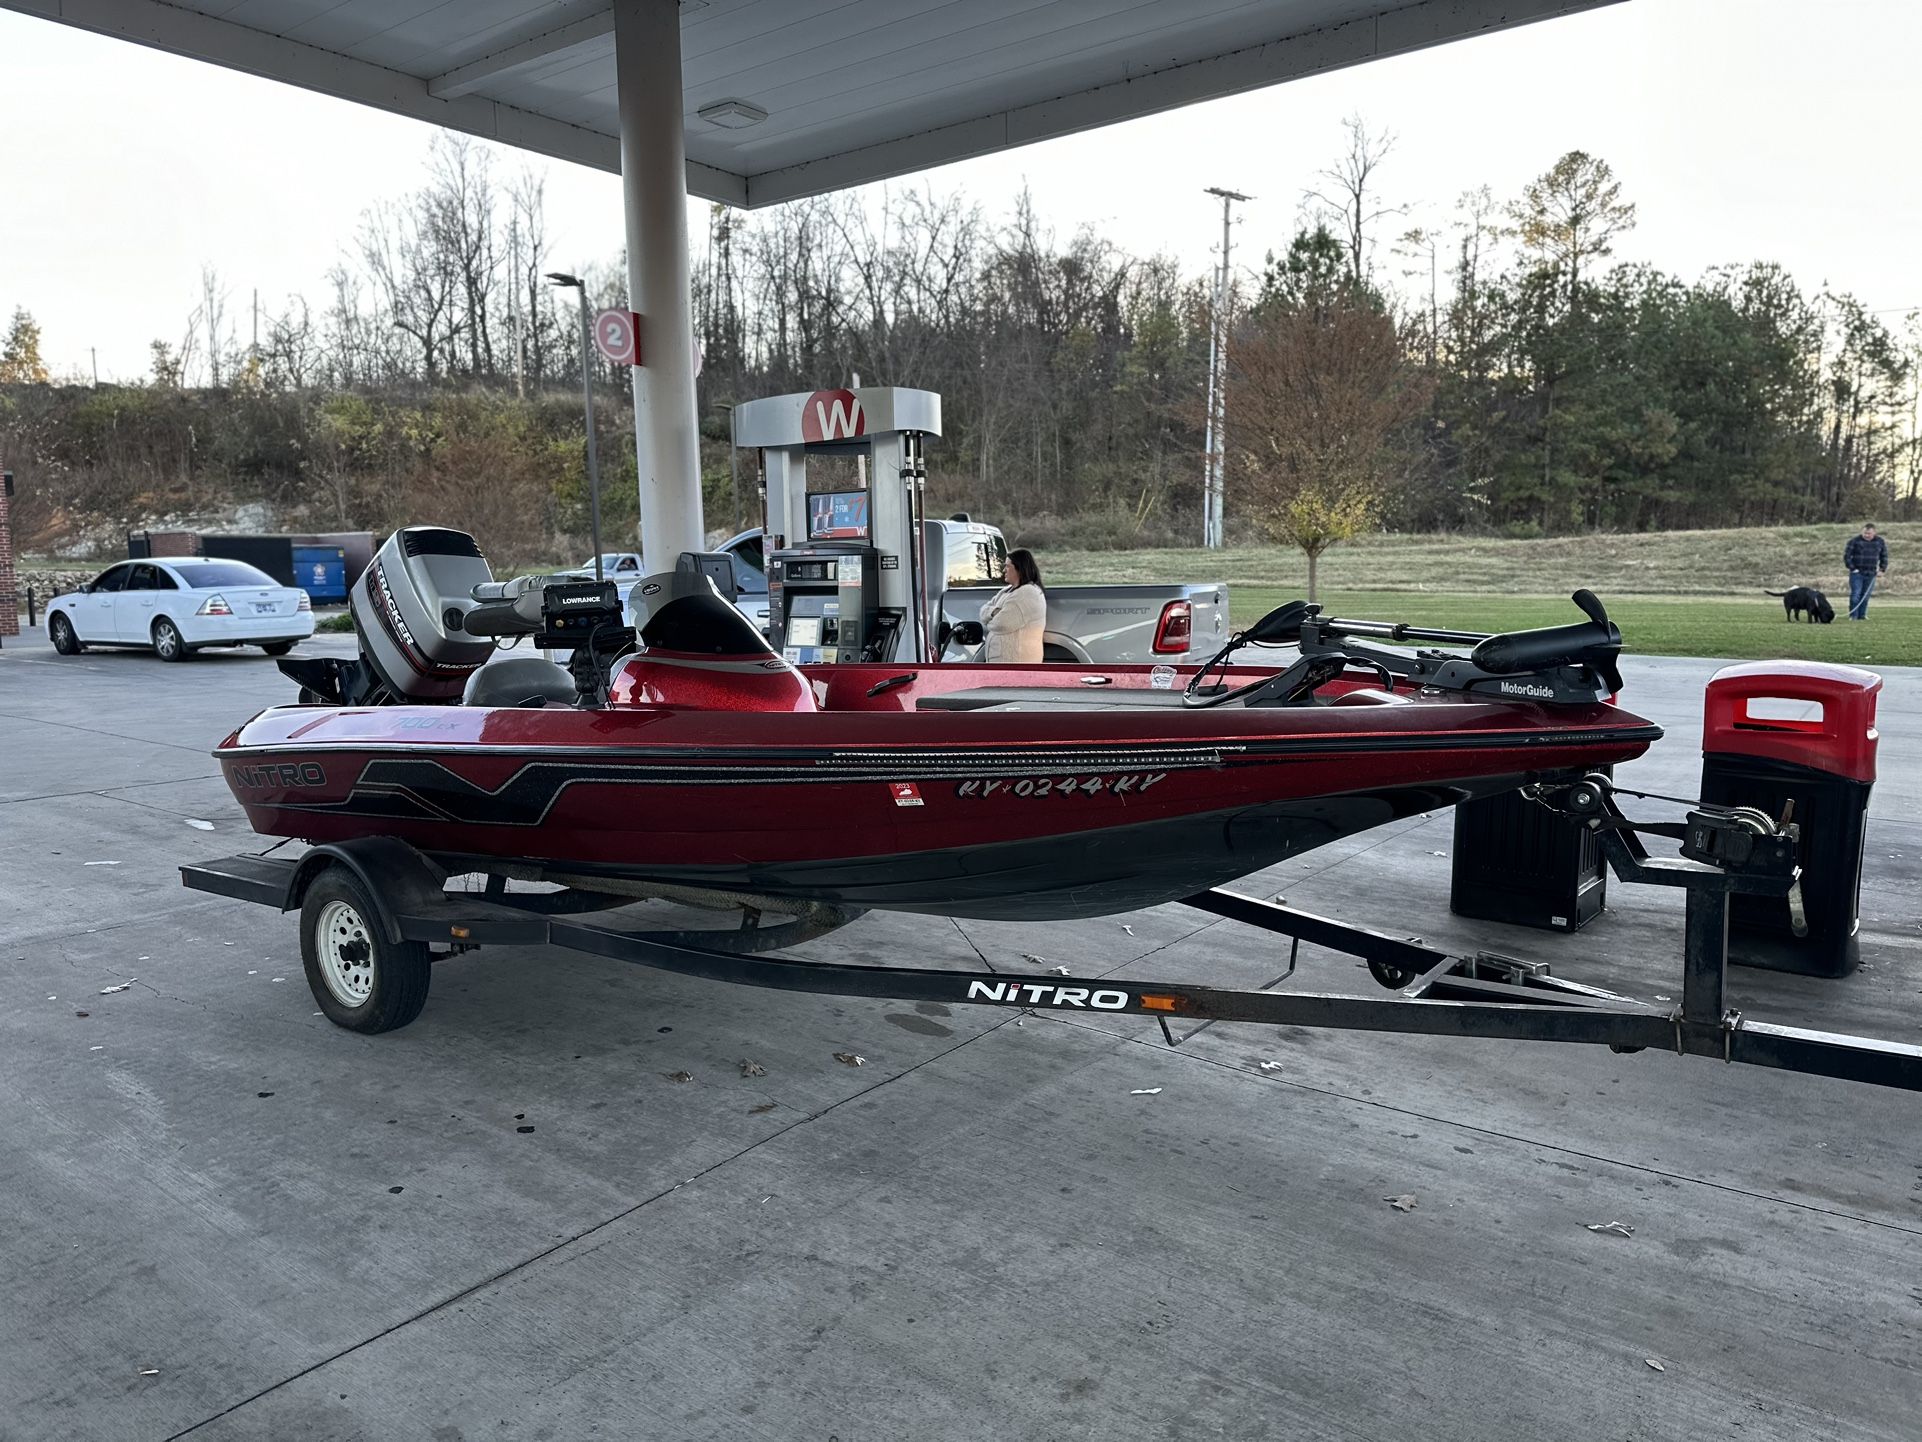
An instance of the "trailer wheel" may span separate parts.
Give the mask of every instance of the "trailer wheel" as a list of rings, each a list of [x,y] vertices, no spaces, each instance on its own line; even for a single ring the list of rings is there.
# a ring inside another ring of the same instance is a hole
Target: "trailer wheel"
[[[388,941],[378,923],[379,912],[362,883],[343,866],[328,866],[308,887],[301,908],[301,947],[306,976],[315,1001],[330,1020],[343,1028],[369,1034],[391,1031],[414,1021],[424,1006],[429,987],[430,957],[425,943]]]

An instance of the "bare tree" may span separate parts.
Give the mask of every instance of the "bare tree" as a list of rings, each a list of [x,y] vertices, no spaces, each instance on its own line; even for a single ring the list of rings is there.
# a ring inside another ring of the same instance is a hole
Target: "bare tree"
[[[489,152],[466,137],[443,131],[435,136],[430,151],[430,183],[418,200],[423,233],[439,253],[434,260],[437,268],[454,276],[457,317],[452,331],[465,333],[468,374],[479,377],[497,375],[489,307],[500,264],[496,248],[495,219],[496,200]]]
[[[1230,342],[1228,461],[1242,512],[1272,537],[1298,547],[1306,557],[1308,598],[1317,599],[1318,561],[1328,548],[1363,531],[1376,520],[1384,495],[1405,466],[1404,432],[1425,405],[1425,383],[1403,360],[1403,341],[1392,319],[1371,306],[1352,303],[1325,308],[1269,309]]]
[[[1375,196],[1375,172],[1393,148],[1395,138],[1391,132],[1371,135],[1363,118],[1356,113],[1343,121],[1348,138],[1347,150],[1334,165],[1317,173],[1321,186],[1307,190],[1304,196],[1334,220],[1345,240],[1352,281],[1358,285],[1366,279],[1370,249],[1369,238],[1377,221],[1404,213],[1404,207],[1381,206]]]
[[[452,349],[461,329],[458,307],[461,278],[455,257],[436,232],[440,222],[435,201],[423,193],[408,210],[381,203],[363,214],[358,243],[362,260],[392,327],[412,338],[418,347],[425,377],[431,384],[450,362]]]
[[[313,381],[320,357],[320,342],[308,304],[303,297],[296,295],[290,299],[281,314],[270,321],[261,359],[265,382],[275,389],[303,390]]]

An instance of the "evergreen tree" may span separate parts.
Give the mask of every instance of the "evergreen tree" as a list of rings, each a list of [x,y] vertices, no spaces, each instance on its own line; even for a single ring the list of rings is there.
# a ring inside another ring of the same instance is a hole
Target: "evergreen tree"
[[[0,384],[43,384],[49,380],[49,373],[41,357],[41,333],[39,325],[25,308],[17,307],[13,313],[4,343],[0,345]]]

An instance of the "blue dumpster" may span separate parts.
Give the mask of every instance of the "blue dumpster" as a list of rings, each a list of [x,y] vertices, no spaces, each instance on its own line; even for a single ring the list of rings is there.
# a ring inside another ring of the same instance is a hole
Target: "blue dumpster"
[[[334,546],[294,546],[292,550],[295,584],[305,590],[314,602],[322,604],[345,602],[348,595],[345,550]]]

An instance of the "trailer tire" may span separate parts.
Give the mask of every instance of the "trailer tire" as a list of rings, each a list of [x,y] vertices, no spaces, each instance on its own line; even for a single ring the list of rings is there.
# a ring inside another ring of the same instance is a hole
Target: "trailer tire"
[[[332,863],[308,884],[301,905],[300,937],[304,970],[315,1001],[329,1020],[342,1028],[373,1035],[406,1026],[420,1014],[428,995],[431,959],[425,943],[389,940],[380,922],[380,911],[364,884],[345,867]]]

